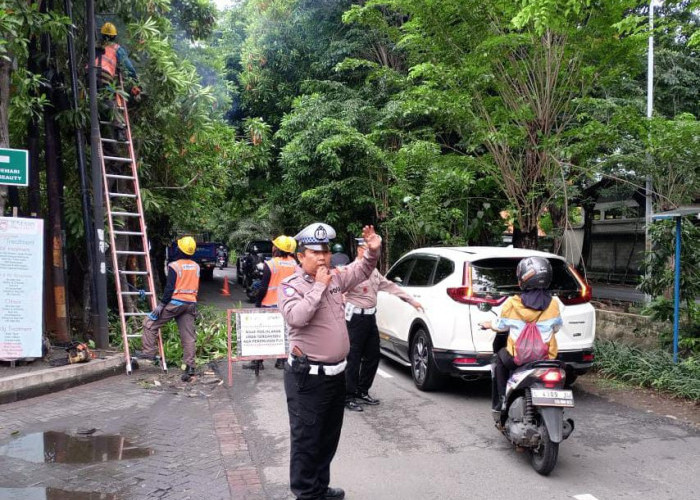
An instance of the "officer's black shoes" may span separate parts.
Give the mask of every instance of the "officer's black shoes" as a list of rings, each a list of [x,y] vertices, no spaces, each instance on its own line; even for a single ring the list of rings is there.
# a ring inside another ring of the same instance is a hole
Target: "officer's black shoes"
[[[264,367],[263,360],[254,360],[242,366],[243,369],[256,370],[256,369],[260,370],[264,370]]]
[[[274,366],[275,366],[276,369],[283,369],[284,367],[284,362],[287,360],[283,359],[277,359]]]
[[[186,365],[186,368],[182,376],[181,375],[181,380],[184,382],[189,382],[191,378],[195,375],[195,368],[192,366]]]
[[[328,487],[325,494],[323,498],[325,500],[341,500],[345,498],[345,493],[343,489],[339,488],[334,488]]]
[[[372,397],[367,393],[361,394],[363,393],[358,393],[356,397],[356,399],[357,403],[362,404],[372,405],[376,405],[381,404],[379,400]]]
[[[364,411],[361,405],[354,399],[350,399],[346,400],[345,405],[346,409],[350,410],[351,411],[360,412]]]

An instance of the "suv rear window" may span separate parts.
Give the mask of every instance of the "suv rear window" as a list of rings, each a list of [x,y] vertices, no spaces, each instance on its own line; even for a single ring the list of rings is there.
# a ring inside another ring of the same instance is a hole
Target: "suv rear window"
[[[517,282],[516,269],[520,259],[516,258],[494,258],[478,260],[472,263],[472,288],[475,295],[481,297],[497,298],[518,293],[520,289]],[[559,259],[549,259],[553,269],[553,279],[549,288],[553,294],[564,297],[580,294],[580,285],[568,268],[566,263]]]

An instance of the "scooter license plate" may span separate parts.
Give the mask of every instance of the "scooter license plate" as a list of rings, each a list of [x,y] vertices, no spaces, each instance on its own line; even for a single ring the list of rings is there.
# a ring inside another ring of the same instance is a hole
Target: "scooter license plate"
[[[569,390],[537,389],[531,388],[532,402],[535,405],[569,407],[574,407],[573,391]]]

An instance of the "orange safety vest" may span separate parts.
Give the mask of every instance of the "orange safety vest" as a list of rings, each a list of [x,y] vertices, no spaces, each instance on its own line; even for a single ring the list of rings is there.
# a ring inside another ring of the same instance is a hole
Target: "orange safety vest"
[[[169,264],[169,267],[176,271],[177,277],[175,285],[175,289],[172,295],[172,299],[188,302],[197,302],[197,295],[199,286],[200,268],[196,262],[186,259],[180,259]]]
[[[294,273],[296,266],[296,261],[291,257],[283,258],[275,257],[265,262],[271,270],[270,280],[267,292],[262,301],[261,305],[266,307],[277,306],[278,297],[277,293],[280,282],[285,278],[292,275]]]
[[[103,85],[108,85],[112,83],[116,74],[118,65],[118,59],[117,52],[120,47],[117,43],[111,43],[103,47],[103,53],[102,53],[96,57],[95,65],[100,68],[99,82]]]

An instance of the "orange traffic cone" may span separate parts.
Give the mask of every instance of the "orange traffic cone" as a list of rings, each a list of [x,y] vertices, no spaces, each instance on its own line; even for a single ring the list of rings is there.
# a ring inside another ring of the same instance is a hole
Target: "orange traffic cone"
[[[223,287],[220,292],[222,296],[230,296],[229,285],[228,278],[226,277],[224,277]]]

